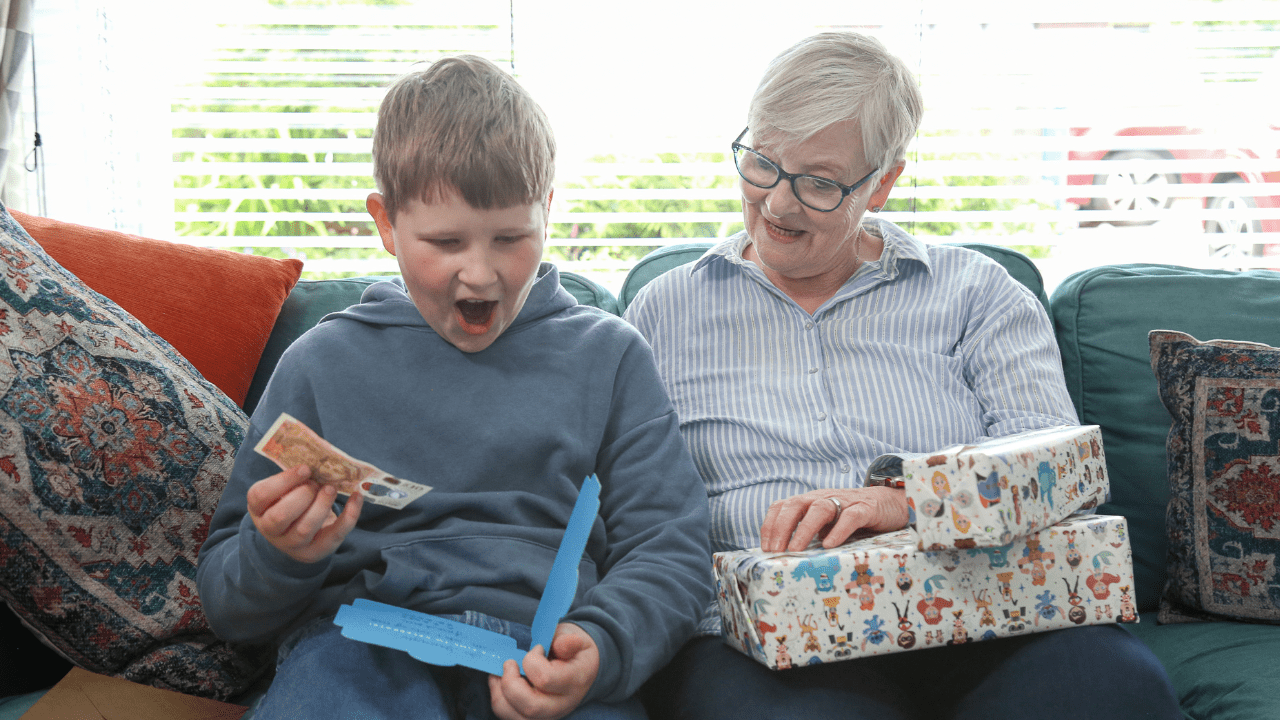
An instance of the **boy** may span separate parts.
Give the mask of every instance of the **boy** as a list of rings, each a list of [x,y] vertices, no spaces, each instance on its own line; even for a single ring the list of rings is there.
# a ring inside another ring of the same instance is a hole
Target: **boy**
[[[712,601],[706,496],[645,342],[619,318],[574,303],[551,264],[542,264],[554,164],[554,140],[543,112],[514,80],[486,60],[468,56],[446,59],[397,80],[382,103],[373,143],[377,188],[366,201],[387,250],[396,256],[404,279],[371,285],[360,304],[326,318],[286,351],[258,407],[199,559],[198,586],[212,628],[227,640],[281,643],[276,677],[253,718],[379,717],[644,718],[633,692],[691,635],[700,612]],[[527,678],[508,660],[500,678],[464,668],[429,666],[401,652],[344,638],[332,620],[339,606],[364,597],[508,633],[527,649],[531,621],[580,485],[593,472],[601,476],[601,504],[580,569],[579,593],[546,652],[534,647],[523,660]],[[288,412],[354,457],[434,489],[401,511],[342,497],[309,479],[306,465],[281,472],[251,450],[280,412]]]

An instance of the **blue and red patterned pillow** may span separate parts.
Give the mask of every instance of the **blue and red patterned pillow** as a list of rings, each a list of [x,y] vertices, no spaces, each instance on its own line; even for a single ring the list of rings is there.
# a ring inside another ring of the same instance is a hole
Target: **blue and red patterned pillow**
[[[1167,443],[1171,497],[1166,515],[1169,546],[1165,587],[1160,604],[1159,621],[1163,623],[1225,619],[1280,624],[1280,578],[1277,574],[1277,561],[1280,557],[1280,349],[1261,344],[1218,340],[1201,342],[1186,333],[1158,330],[1150,332],[1151,360],[1162,401],[1174,419]]]
[[[248,421],[241,410],[176,351],[112,301],[91,290],[51,259],[0,205],[0,435],[0,596],[29,628],[63,656],[85,669],[196,695],[225,699],[247,688],[270,660],[265,649],[234,647],[216,638],[209,629],[195,589],[195,561]]]

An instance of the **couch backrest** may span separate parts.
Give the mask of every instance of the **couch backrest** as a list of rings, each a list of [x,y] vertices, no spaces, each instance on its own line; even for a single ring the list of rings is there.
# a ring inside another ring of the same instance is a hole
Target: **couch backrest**
[[[355,278],[299,281],[284,303],[258,365],[244,404],[246,413],[252,413],[280,357],[289,345],[326,315],[358,303],[363,291],[371,284],[395,276],[367,276]],[[641,288],[662,273],[697,259],[712,245],[712,241],[700,241],[661,248],[650,253],[630,271],[617,298],[606,288],[584,276],[572,272],[560,271],[561,283],[581,304],[590,305],[620,315]],[[1008,248],[980,243],[959,243],[964,247],[979,251],[1000,262],[1013,276],[1031,289],[1047,308],[1048,304],[1040,274],[1033,262],[1023,254]]]
[[[344,279],[300,280],[285,300],[258,364],[244,404],[245,413],[252,413],[258,402],[269,378],[285,349],[304,332],[314,326],[326,315],[346,308],[359,302],[362,294],[369,285],[397,276],[366,276]],[[580,304],[591,305],[615,314],[621,313],[617,300],[610,291],[586,277],[570,272],[560,271],[561,286],[575,296]]]
[[[312,280],[299,280],[286,299],[277,318],[258,364],[244,404],[245,413],[252,414],[279,359],[288,346],[306,331],[317,324],[320,319],[331,312],[343,309],[358,302],[365,288],[387,277],[371,276],[342,279]]]
[[[1053,292],[1051,309],[1068,387],[1082,423],[1101,425],[1113,498],[1100,511],[1127,516],[1135,563],[1136,598],[1141,612],[1155,609],[1164,584],[1166,551],[1165,514],[1169,493],[1165,444],[1172,420],[1159,399],[1150,363],[1148,333],[1155,329],[1180,330],[1201,340],[1228,339],[1280,345],[1280,272],[1204,270],[1152,264],[1095,267],[1069,277]]]
[[[654,279],[668,271],[694,261],[701,257],[714,243],[710,241],[699,241],[668,246],[652,251],[634,265],[625,278],[618,297],[619,311],[623,312],[643,287]]]
[[[618,299],[620,314],[631,303],[642,287],[663,273],[698,259],[713,245],[713,241],[698,241],[661,248],[648,254],[631,269],[623,283]],[[1025,255],[1011,248],[983,243],[965,242],[956,245],[980,252],[997,261],[1017,280],[1029,288],[1046,309],[1050,306],[1041,275],[1035,264]]]

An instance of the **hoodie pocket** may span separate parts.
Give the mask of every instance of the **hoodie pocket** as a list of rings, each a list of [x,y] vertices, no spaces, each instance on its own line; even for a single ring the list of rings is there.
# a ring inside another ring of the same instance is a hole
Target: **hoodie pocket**
[[[501,610],[504,603],[535,606],[544,590],[558,548],[518,538],[484,536],[465,536],[446,538],[417,540],[383,547],[381,554],[386,564],[385,574],[370,587],[375,598],[387,603],[416,608],[442,606],[428,611],[450,611],[473,610],[508,617],[506,612],[494,612],[495,608]],[[597,567],[585,554],[579,561],[579,579],[574,602],[598,582]]]

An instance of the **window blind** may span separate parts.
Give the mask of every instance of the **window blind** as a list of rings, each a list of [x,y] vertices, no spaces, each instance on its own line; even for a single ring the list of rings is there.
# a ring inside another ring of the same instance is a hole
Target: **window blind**
[[[548,109],[561,143],[549,255],[564,268],[616,279],[651,247],[724,236],[742,228],[735,172],[727,145],[742,128],[746,101],[764,63],[796,39],[817,30],[850,28],[878,36],[917,71],[926,102],[924,121],[883,217],[935,241],[977,240],[1018,247],[1032,254],[1049,277],[1105,262],[1140,260],[1223,267],[1280,266],[1280,134],[1277,2],[1118,3],[1049,8],[975,4],[963,13],[944,3],[921,2],[884,10],[833,4],[790,10],[800,16],[776,38],[759,29],[749,43],[706,30],[704,54],[724,62],[664,63],[698,46],[672,47],[628,30],[628,19],[513,0],[456,4],[432,2],[369,6],[264,4],[207,21],[194,70],[175,91],[171,106],[174,235],[186,242],[303,257],[307,273],[395,271],[363,207],[371,189],[370,140],[384,87],[412,64],[463,51],[480,54],[513,71]],[[616,117],[619,86],[635,88],[622,101],[647,108],[644,121],[594,133],[593,117]],[[711,98],[739,96],[735,102],[671,102],[673,88],[693,85]]]

